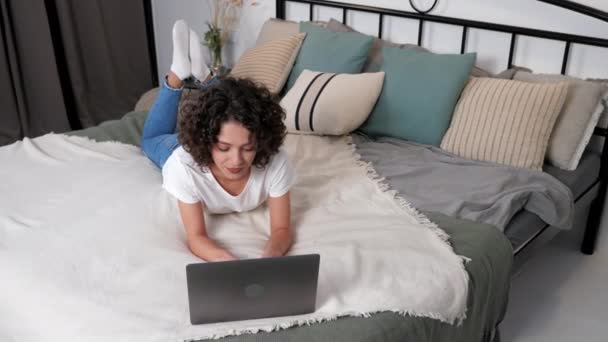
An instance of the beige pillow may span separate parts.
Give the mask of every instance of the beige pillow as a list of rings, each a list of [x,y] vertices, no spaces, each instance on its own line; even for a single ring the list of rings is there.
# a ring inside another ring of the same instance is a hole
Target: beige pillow
[[[472,78],[464,89],[457,105],[449,128],[442,140],[441,148],[460,156],[471,159],[494,162],[517,167],[541,170],[549,138],[556,120],[565,100],[568,89],[568,82],[537,84],[518,81],[489,78]]]
[[[230,76],[236,78],[248,78],[267,87],[271,93],[275,94],[279,93],[286,81],[290,73],[301,46],[306,33],[297,33],[288,38],[271,41],[267,43],[251,49],[247,49],[240,58],[232,70]]]
[[[257,38],[256,43],[256,47],[271,41],[288,38],[298,33],[299,33],[299,23],[292,21],[278,19],[274,18],[269,18],[263,25]],[[326,27],[327,22],[321,21],[314,21],[313,24],[323,27]]]
[[[505,79],[513,79],[516,73],[519,72],[532,72],[532,70],[528,68],[513,65],[511,68],[505,70],[497,74],[489,76],[489,77]]]
[[[600,84],[604,87],[604,91],[605,91],[602,102],[603,102],[604,106],[604,110],[600,117],[597,127],[602,128],[608,128],[608,79],[601,79],[587,78],[586,81],[588,81]]]
[[[262,45],[271,41],[288,38],[298,33],[299,33],[299,24],[296,22],[283,20],[279,19],[272,18],[264,22],[256,41],[256,46]]]
[[[418,51],[427,51],[427,50],[419,46],[411,44],[399,44],[373,37],[375,41],[369,51],[369,55],[363,68],[363,72],[375,72],[380,70],[383,61],[382,48],[388,47],[397,48],[412,49]],[[359,32],[352,28],[332,18],[328,23],[326,27],[329,30],[335,32]]]
[[[367,118],[371,112],[381,92],[384,79],[385,72],[354,74],[340,74],[311,71],[306,69],[302,72],[293,86],[281,101],[281,105],[285,109],[286,115],[285,123],[289,132],[296,133],[305,133],[323,135],[341,135],[349,133],[358,128]]]
[[[514,79],[526,82],[539,83],[546,83],[564,81],[569,82],[569,88],[564,105],[558,117],[549,141],[546,156],[548,162],[562,169],[571,171],[576,169],[584,151],[587,146],[604,108],[602,101],[602,96],[604,92],[604,87],[598,83],[589,82],[567,76],[559,75],[533,74],[526,72],[516,72]]]
[[[133,110],[136,111],[150,111],[155,102],[160,90],[160,87],[155,87],[145,92],[138,100]],[[189,88],[184,88],[179,103],[180,109],[188,98],[192,98],[196,96],[196,92],[201,90]]]
[[[134,110],[135,111],[149,111],[153,105],[158,95],[160,87],[156,87],[147,91],[143,94],[140,97],[135,105]]]
[[[604,104],[604,109],[602,113],[601,112],[600,117],[598,121],[597,127],[604,128],[604,129],[608,128],[608,85],[607,83],[604,87],[605,92],[604,93],[602,100],[603,106]]]

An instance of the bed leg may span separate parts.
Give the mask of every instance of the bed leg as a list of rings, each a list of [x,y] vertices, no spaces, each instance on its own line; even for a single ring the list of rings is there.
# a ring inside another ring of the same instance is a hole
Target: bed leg
[[[599,188],[598,193],[591,205],[583,240],[581,247],[581,252],[590,255],[594,253],[596,245],[597,238],[601,223],[602,214],[604,207],[605,200],[608,182],[608,129],[603,128],[601,129],[596,127],[594,134],[597,134],[604,137],[602,144],[601,158],[599,174]]]
[[[596,198],[592,203],[587,221],[586,227],[582,244],[581,245],[581,252],[588,255],[592,255],[595,250],[597,238],[601,222],[602,211],[604,202],[603,198],[605,194],[601,194],[602,198]]]
[[[602,213],[604,208],[607,186],[607,181],[606,181],[608,169],[605,164],[607,159],[608,151],[608,143],[604,147],[602,155],[602,165],[600,171],[600,182],[598,194],[592,202],[581,247],[581,252],[585,254],[590,255],[594,253],[599,230],[601,225]]]

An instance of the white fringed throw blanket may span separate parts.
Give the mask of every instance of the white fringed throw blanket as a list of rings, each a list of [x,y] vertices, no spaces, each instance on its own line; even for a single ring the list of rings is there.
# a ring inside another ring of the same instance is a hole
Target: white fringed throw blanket
[[[405,315],[430,317],[453,324],[465,318],[468,281],[462,258],[454,253],[444,232],[386,188],[370,166],[360,161],[348,138],[335,138],[289,135],[284,146],[297,167],[298,181],[292,189],[293,223],[296,239],[290,254],[320,253],[321,259],[316,313],[306,315],[193,326],[189,323],[185,265],[201,261],[188,250],[175,200],[161,189],[161,174],[137,147],[114,142],[98,143],[85,138],[51,134],[33,139],[28,139],[0,148],[0,340],[17,341],[174,341],[268,331],[328,320],[347,315],[363,316],[382,311],[393,311]],[[263,206],[250,213],[208,216],[210,235],[242,259],[259,257],[269,234],[268,210]]]

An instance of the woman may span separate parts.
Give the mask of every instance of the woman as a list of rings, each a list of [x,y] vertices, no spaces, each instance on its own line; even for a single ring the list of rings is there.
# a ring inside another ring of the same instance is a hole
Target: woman
[[[289,190],[295,179],[295,172],[285,152],[280,149],[286,133],[283,110],[266,89],[248,80],[226,79],[211,79],[202,58],[199,40],[195,32],[189,29],[186,23],[180,19],[173,27],[173,60],[170,70],[153,107],[147,117],[142,136],[142,150],[162,171],[164,188],[177,199],[180,214],[186,230],[189,248],[194,254],[207,261],[223,261],[236,259],[229,251],[221,247],[207,236],[204,213],[224,213],[250,211],[267,201],[270,215],[271,235],[262,253],[262,257],[284,256],[292,244],[292,233],[290,227],[290,199]],[[176,126],[178,108],[184,80],[192,75],[204,90],[195,101],[190,101],[182,109],[178,135],[174,134]]]

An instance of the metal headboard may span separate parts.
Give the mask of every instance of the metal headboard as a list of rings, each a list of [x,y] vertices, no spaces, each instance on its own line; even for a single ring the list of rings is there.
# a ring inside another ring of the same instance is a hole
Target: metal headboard
[[[314,7],[318,6],[342,9],[342,23],[347,24],[347,12],[352,11],[365,12],[379,15],[379,23],[377,36],[382,39],[383,25],[383,20],[385,16],[415,19],[419,20],[418,39],[418,45],[421,45],[425,22],[433,22],[463,27],[461,42],[461,53],[465,52],[468,30],[471,28],[512,34],[511,35],[509,54],[507,68],[512,67],[515,44],[519,35],[539,38],[543,38],[565,42],[565,47],[562,60],[561,73],[565,75],[567,68],[571,44],[575,43],[608,48],[608,39],[599,38],[584,36],[527,28],[454,18],[389,9],[361,5],[341,3],[333,1],[315,0],[276,0],[276,17],[280,19],[285,19],[285,2],[292,2],[309,4],[309,20],[313,20]]]
[[[382,38],[384,16],[414,19],[418,20],[418,45],[421,45],[425,22],[429,22],[453,25],[462,27],[462,35],[460,52],[465,53],[468,30],[472,28],[511,34],[507,68],[512,67],[514,52],[518,36],[524,36],[549,39],[565,43],[562,60],[561,73],[566,74],[569,61],[571,44],[580,44],[608,48],[608,39],[577,35],[506,25],[426,14],[362,5],[343,3],[334,1],[314,0],[276,0],[276,17],[280,19],[286,19],[286,2],[309,4],[309,20],[312,22],[315,6],[328,7],[342,10],[342,23],[347,24],[347,13],[351,11],[371,13],[379,16],[377,37]],[[607,189],[608,169],[608,144],[604,143],[602,149],[600,170],[598,179],[580,196],[575,200],[578,200],[594,189],[598,188],[598,193],[592,204],[586,227],[584,239],[580,250],[586,254],[592,254],[594,251]],[[590,16],[608,22],[608,15],[604,12],[567,1],[559,0],[538,0],[555,5]],[[596,128],[593,135],[608,137],[608,129]],[[548,224],[538,234],[549,228]]]
[[[589,16],[599,19],[605,22],[608,22],[608,12],[603,11],[598,9],[575,2],[567,0],[536,0],[538,1],[547,3],[573,11]]]

